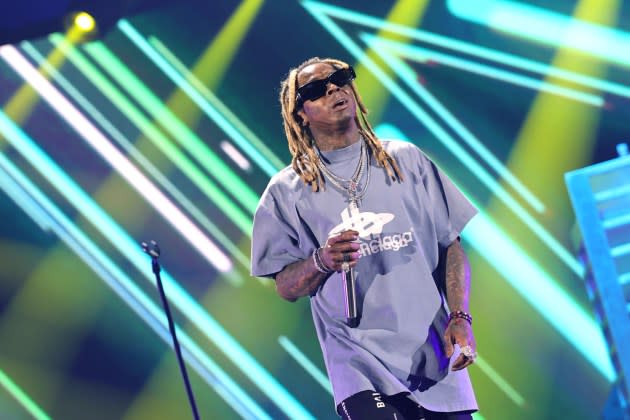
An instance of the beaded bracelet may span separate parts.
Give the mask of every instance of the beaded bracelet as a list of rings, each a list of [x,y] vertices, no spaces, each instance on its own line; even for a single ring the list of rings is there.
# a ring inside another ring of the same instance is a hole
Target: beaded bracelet
[[[329,269],[321,259],[321,257],[319,254],[320,247],[313,252],[312,256],[315,267],[320,273],[327,274],[331,273],[333,270]]]
[[[449,315],[449,322],[456,318],[465,319],[471,326],[472,324],[472,316],[466,312],[457,310],[459,311],[452,311]]]

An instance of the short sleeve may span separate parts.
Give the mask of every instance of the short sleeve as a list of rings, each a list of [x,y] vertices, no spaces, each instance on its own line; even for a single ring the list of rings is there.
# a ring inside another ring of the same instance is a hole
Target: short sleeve
[[[465,226],[478,211],[442,170],[422,152],[418,149],[420,156],[420,160],[422,175],[422,180],[428,199],[427,206],[432,217],[436,231],[439,244],[443,247],[447,247],[458,237]]]
[[[251,272],[252,276],[273,277],[288,265],[297,261],[304,259],[309,255],[299,247],[299,230],[297,217],[291,215],[291,210],[282,205],[269,187],[262,196],[254,216],[251,252]],[[290,202],[287,196],[281,201],[285,203]]]

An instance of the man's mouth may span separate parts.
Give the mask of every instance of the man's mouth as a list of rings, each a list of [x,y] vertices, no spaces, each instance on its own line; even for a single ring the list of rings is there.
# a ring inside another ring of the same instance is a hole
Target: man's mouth
[[[349,102],[345,99],[338,99],[333,105],[333,109],[337,109],[338,108],[343,107]]]

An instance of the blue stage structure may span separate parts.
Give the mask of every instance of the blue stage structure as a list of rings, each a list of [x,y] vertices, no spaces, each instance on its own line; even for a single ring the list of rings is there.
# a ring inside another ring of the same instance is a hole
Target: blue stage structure
[[[603,413],[605,420],[630,419],[629,397],[630,393],[630,352],[626,351],[630,343],[630,157],[627,144],[620,144],[616,147],[620,157],[564,174],[582,237],[582,252],[587,269],[585,282],[603,332],[609,346],[611,359],[617,373],[617,379]]]

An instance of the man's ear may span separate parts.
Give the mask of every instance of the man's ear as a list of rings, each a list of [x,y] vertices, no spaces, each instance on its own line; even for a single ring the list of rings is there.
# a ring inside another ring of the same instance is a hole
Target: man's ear
[[[303,109],[303,108],[296,112],[300,120],[300,124],[305,127],[307,127],[309,124],[308,118],[305,113]]]

